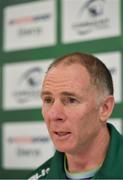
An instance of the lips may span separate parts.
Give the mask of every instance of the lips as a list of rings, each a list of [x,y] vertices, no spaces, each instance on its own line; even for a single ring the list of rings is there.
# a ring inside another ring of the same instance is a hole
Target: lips
[[[56,135],[61,136],[65,136],[71,133],[69,132],[55,132]]]
[[[54,133],[55,137],[61,140],[64,140],[69,138],[71,133],[69,132],[55,131]]]

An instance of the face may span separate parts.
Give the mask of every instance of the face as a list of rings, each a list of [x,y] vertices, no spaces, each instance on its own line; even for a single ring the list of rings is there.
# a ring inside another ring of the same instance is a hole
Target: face
[[[88,146],[88,144],[93,142],[93,141],[98,135],[100,131],[101,126],[99,114],[99,109],[97,105],[97,92],[94,87],[90,83],[90,77],[86,69],[81,65],[77,64],[73,64],[69,66],[61,65],[51,68],[45,77],[42,89],[42,99],[43,103],[42,112],[46,123],[48,128],[49,133],[54,144],[57,149],[62,152],[71,153],[75,153],[82,150],[83,147]]]

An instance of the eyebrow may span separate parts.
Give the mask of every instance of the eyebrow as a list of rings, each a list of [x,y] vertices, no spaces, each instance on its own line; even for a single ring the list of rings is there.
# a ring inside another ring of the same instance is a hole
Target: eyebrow
[[[41,91],[40,97],[41,95],[41,97],[45,95],[52,95],[52,93],[48,91]]]
[[[77,94],[73,92],[64,91],[60,93],[62,94],[60,95],[67,96],[74,96],[78,97],[78,95]],[[41,97],[47,95],[51,95],[53,94],[49,91],[42,91],[41,93]]]
[[[61,95],[68,96],[76,96],[78,95],[73,92],[72,92],[65,91],[61,93]]]

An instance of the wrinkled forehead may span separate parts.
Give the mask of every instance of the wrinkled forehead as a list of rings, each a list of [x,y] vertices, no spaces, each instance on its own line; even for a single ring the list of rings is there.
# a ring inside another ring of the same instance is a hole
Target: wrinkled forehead
[[[50,76],[54,78],[55,79],[58,77],[56,76],[61,76],[61,78],[64,78],[65,75],[69,77],[69,78],[71,77],[75,77],[77,78],[78,76],[78,80],[80,78],[86,77],[87,81],[88,80],[91,78],[89,73],[86,68],[82,65],[78,63],[69,64],[63,63],[62,63],[58,64],[58,65],[51,68],[47,73],[45,77],[46,80],[47,77],[51,77]]]
[[[55,90],[55,87],[62,88],[73,88],[74,86],[75,90],[77,88],[85,88],[89,86],[90,86],[90,76],[86,68],[81,65],[77,64],[72,64],[68,66],[64,66],[64,64],[62,64],[51,68],[47,73],[44,79],[44,80],[43,84],[42,89],[46,88],[44,89],[52,88],[52,86]]]

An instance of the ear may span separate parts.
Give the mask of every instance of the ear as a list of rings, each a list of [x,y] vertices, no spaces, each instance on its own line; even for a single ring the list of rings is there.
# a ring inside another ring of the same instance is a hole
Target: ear
[[[100,107],[100,119],[102,122],[106,122],[111,115],[114,107],[115,101],[114,102],[114,97],[110,95],[111,96],[107,96],[103,101]]]

